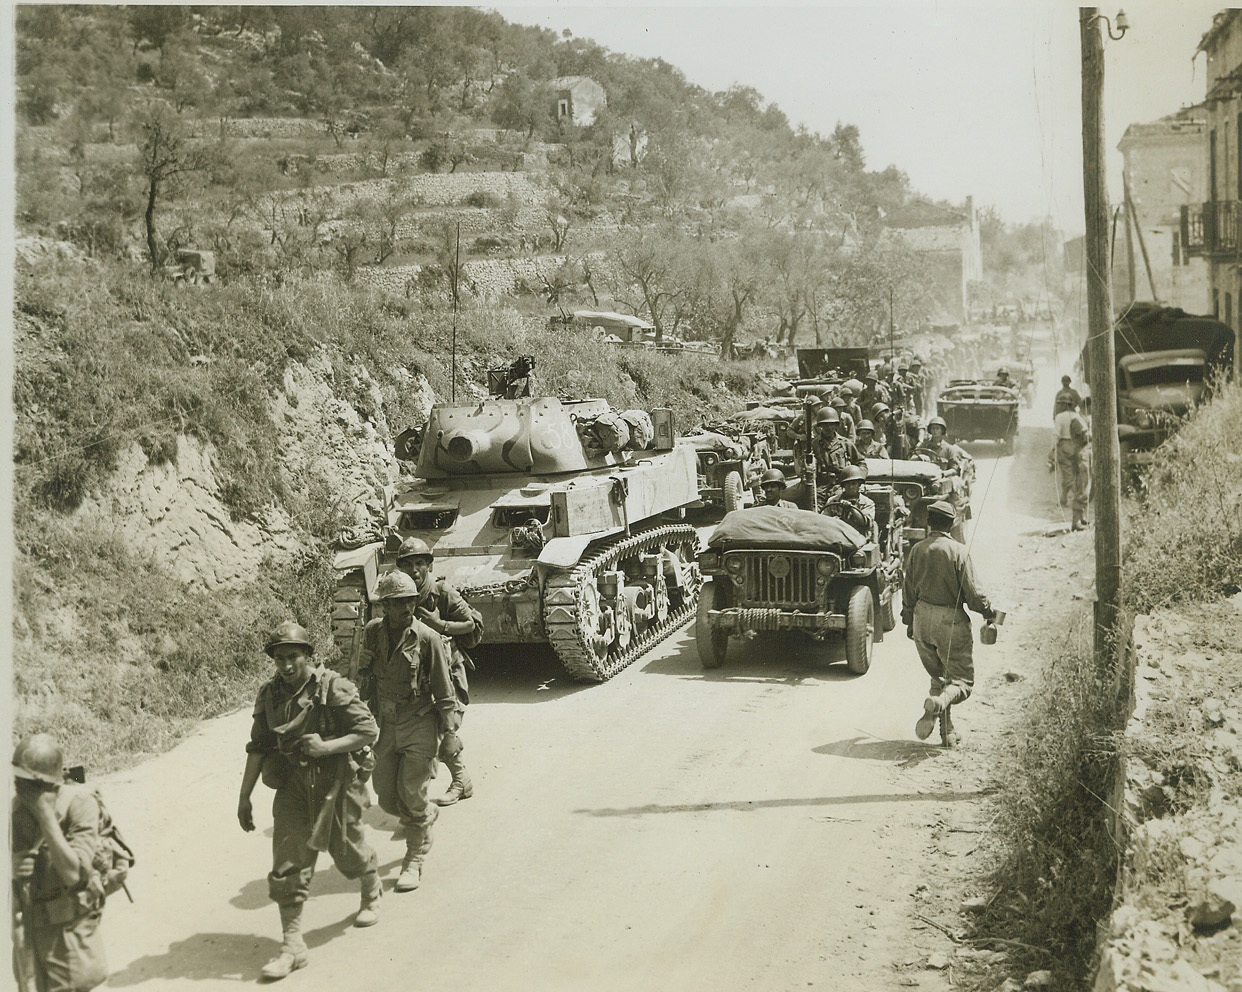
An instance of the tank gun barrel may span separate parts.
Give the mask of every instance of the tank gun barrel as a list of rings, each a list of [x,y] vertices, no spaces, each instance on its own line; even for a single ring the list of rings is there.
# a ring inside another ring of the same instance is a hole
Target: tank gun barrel
[[[451,459],[463,464],[468,462],[477,460],[488,453],[492,447],[492,439],[490,434],[481,430],[461,430],[448,433],[444,438],[444,447]]]

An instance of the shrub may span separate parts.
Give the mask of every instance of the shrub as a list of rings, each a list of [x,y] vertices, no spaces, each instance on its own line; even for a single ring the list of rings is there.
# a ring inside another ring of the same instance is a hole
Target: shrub
[[[477,190],[470,193],[464,198],[462,202],[464,206],[476,208],[498,208],[504,204],[504,200],[495,194],[484,190]]]
[[[1242,585],[1242,462],[1242,387],[1235,383],[1222,388],[1213,402],[1199,409],[1181,431],[1156,452],[1156,459],[1145,478],[1145,494],[1126,506],[1130,526],[1126,535],[1123,596],[1134,612],[1144,612],[1172,602],[1206,601],[1237,592]]]

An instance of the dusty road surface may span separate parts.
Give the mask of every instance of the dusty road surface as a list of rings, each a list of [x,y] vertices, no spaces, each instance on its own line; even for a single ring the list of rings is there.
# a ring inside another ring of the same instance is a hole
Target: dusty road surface
[[[688,626],[608,683],[585,688],[566,681],[546,650],[483,655],[463,733],[476,796],[442,812],[421,890],[403,895],[390,891],[404,849],[391,819],[375,808],[367,815],[387,886],[378,927],[352,929],[358,893],[322,858],[305,916],[311,963],[282,984],[302,989],[637,990],[948,989],[952,973],[927,964],[952,946],[942,931],[927,924],[928,892],[963,874],[971,852],[971,828],[988,785],[988,743],[1003,733],[1004,672],[1032,665],[1023,654],[1044,605],[1083,595],[1087,577],[1076,570],[1090,537],[1066,533],[1044,462],[1051,437],[1041,396],[1012,458],[980,443],[971,543],[981,582],[1011,614],[998,646],[975,648],[980,680],[975,699],[955,710],[964,745],[952,754],[914,740],[913,731],[927,679],[901,626],[877,646],[869,674],[852,678],[841,663],[826,665],[792,638],[735,645],[723,670],[702,671]],[[114,988],[218,990],[256,981],[258,969],[277,951],[278,917],[265,892],[270,850],[270,792],[256,789],[257,833],[243,834],[234,817],[250,714],[241,711],[208,723],[171,753],[103,781],[111,806],[141,856],[130,883],[137,903],[113,899],[105,919]],[[448,785],[443,769],[432,794]]]

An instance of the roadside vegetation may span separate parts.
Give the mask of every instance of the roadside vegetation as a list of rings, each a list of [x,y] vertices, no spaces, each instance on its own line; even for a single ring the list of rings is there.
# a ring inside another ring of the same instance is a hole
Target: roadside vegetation
[[[1208,701],[1233,699],[1238,683],[1230,672],[1191,687],[1146,711],[1141,742],[1121,736],[1128,715],[1128,674],[1100,669],[1092,657],[1090,612],[1082,611],[1068,634],[1049,632],[1047,651],[1054,659],[1029,694],[1026,708],[1014,729],[1014,743],[996,770],[995,864],[991,875],[992,897],[974,928],[977,934],[998,939],[1009,960],[1002,971],[1052,970],[1056,989],[1089,989],[1094,975],[1100,923],[1112,911],[1119,852],[1112,804],[1121,761],[1140,761],[1163,777],[1163,808],[1157,815],[1183,813],[1205,804],[1212,788],[1230,790],[1209,757],[1201,709]],[[1242,590],[1242,387],[1229,383],[1161,449],[1140,493],[1125,503],[1124,596],[1127,630],[1135,615],[1165,608],[1175,609],[1197,633],[1186,648],[1227,659],[1242,640],[1242,612],[1222,601]],[[1185,900],[1188,862],[1175,831],[1149,853],[1141,872],[1130,883],[1132,900],[1158,917]]]

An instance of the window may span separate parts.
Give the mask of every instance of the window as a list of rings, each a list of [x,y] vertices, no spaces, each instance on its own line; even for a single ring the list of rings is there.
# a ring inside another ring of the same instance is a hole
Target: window
[[[1209,138],[1209,193],[1211,201],[1215,202],[1218,198],[1217,175],[1217,133],[1215,128],[1210,131]]]
[[[1212,296],[1213,314],[1214,318],[1219,319],[1220,315],[1220,298],[1219,289],[1214,287],[1212,290]]]
[[[1228,326],[1232,327],[1233,323],[1232,303],[1234,298],[1230,292],[1225,292],[1225,308],[1224,323]]]
[[[1178,267],[1183,265],[1181,249],[1180,231],[1174,230],[1172,233],[1171,245],[1172,243],[1172,266]]]
[[[564,118],[570,116],[570,101],[566,98],[558,99],[557,110],[557,114],[558,118]]]

